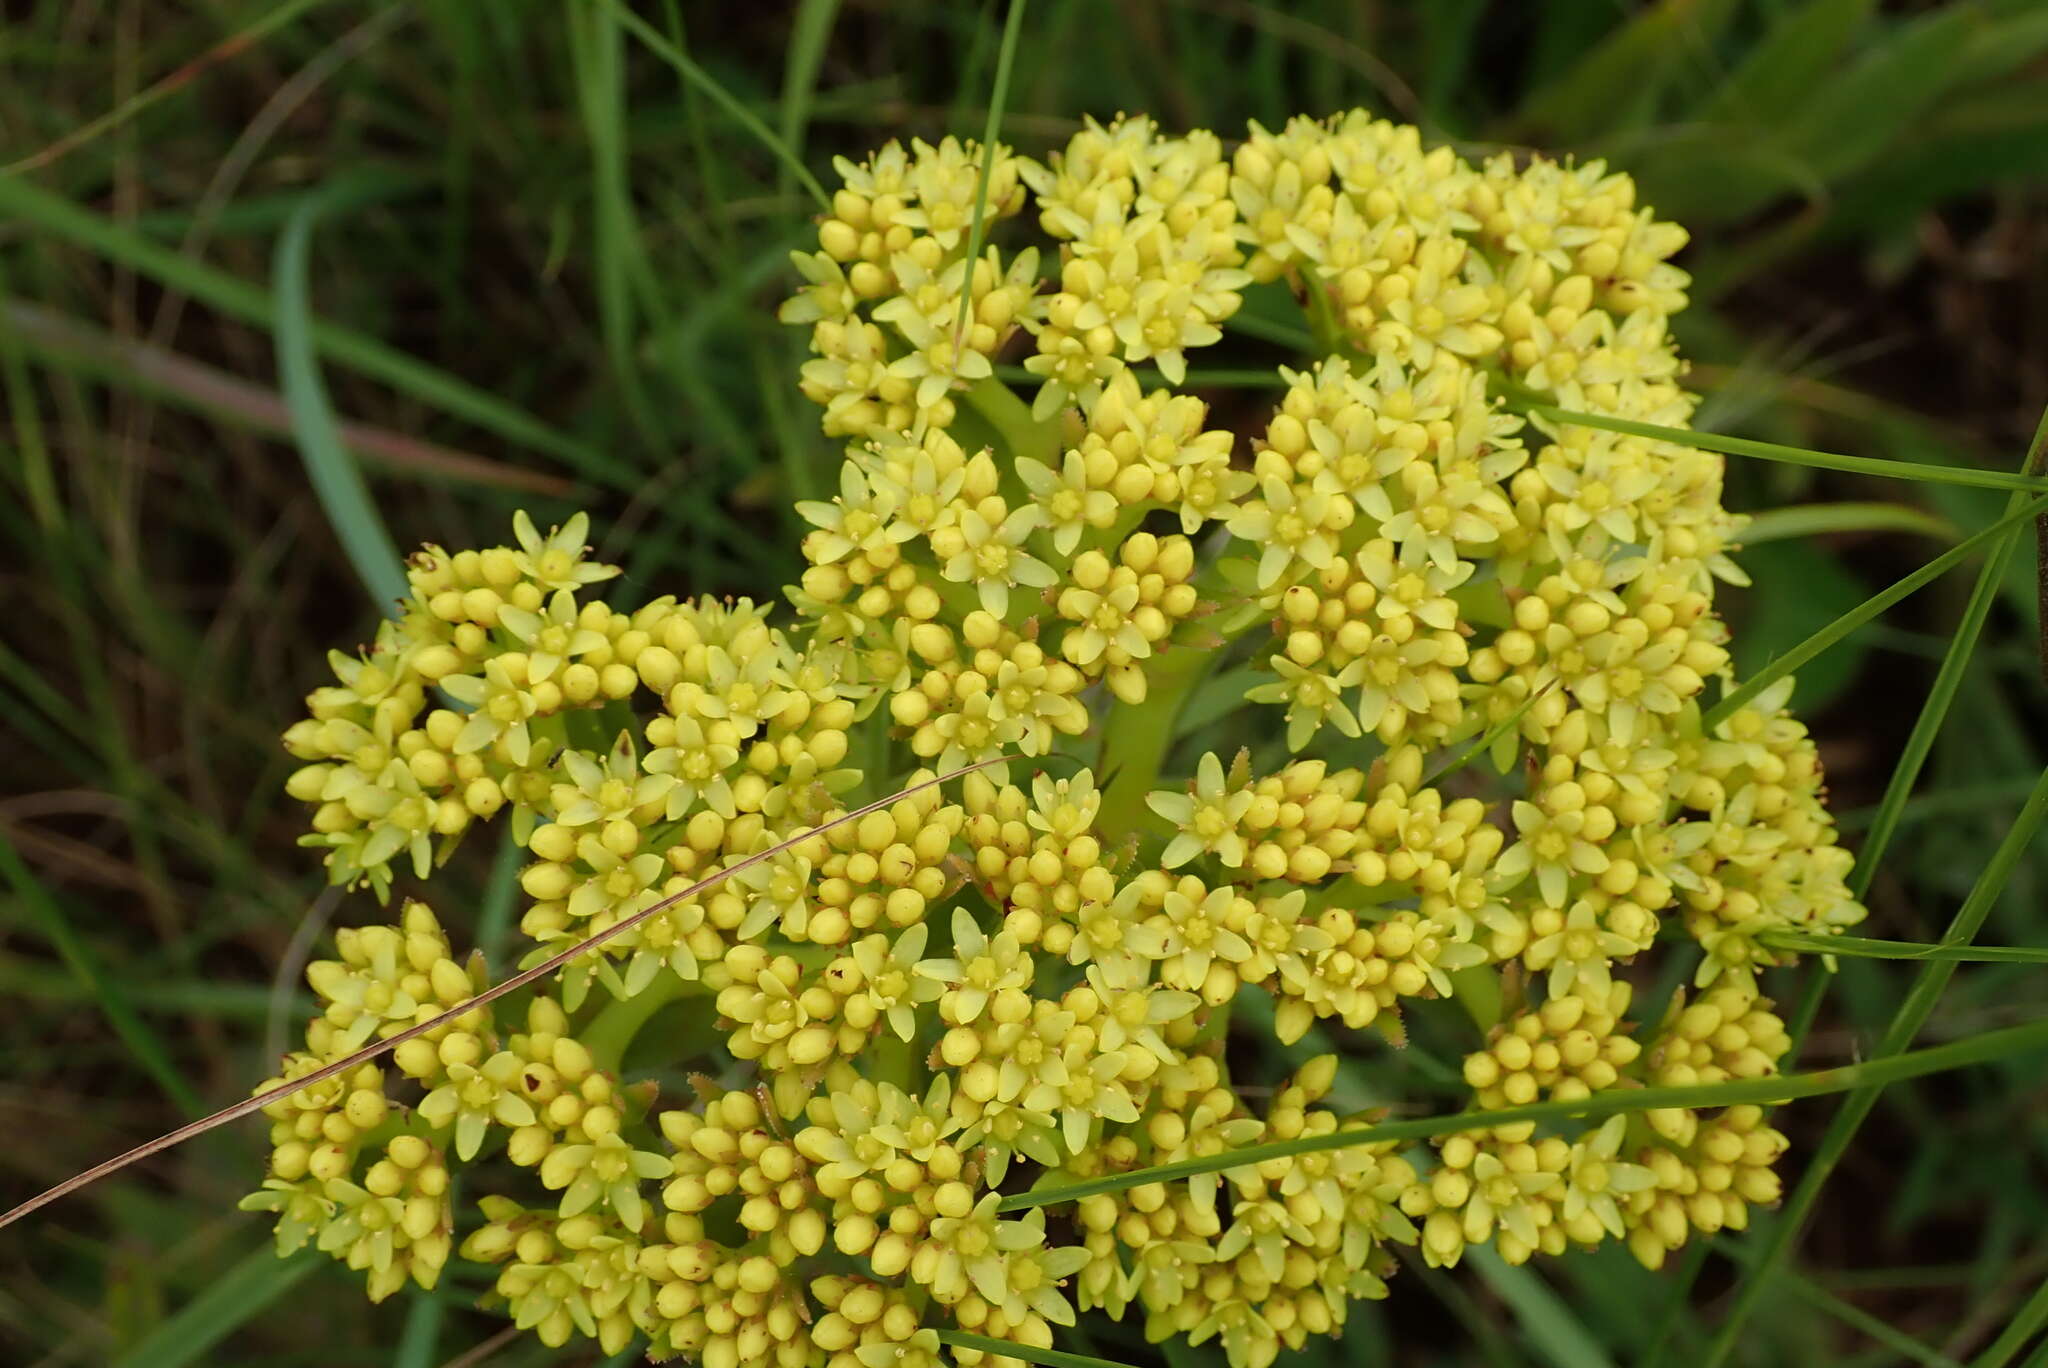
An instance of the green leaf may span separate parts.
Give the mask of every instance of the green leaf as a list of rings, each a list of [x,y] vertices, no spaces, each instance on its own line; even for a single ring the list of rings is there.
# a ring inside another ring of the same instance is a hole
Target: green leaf
[[[1873,874],[1899,823],[1905,807],[1965,673],[1983,627],[1998,596],[2018,537],[2015,533],[1994,544],[1982,566],[1927,697],[1891,775],[1867,834],[1856,869],[1850,887],[1859,898],[1868,891]],[[2022,474],[2034,474],[2048,458],[2048,407],[2044,409],[2020,469]],[[2008,517],[2022,505],[2018,494],[2008,499]]]
[[[1812,93],[1820,79],[1835,69],[1847,44],[1873,11],[1874,0],[1808,0],[1785,11],[1694,116],[1702,122],[1739,124],[1755,128],[1770,128]]]
[[[1816,238],[1825,242],[1853,235],[1876,235],[1912,223],[1922,212],[1958,195],[2031,177],[2038,171],[2044,139],[2048,139],[2048,90],[2014,84],[1974,94],[1959,94],[1925,122],[1917,135],[1901,143],[1892,153],[1846,184]]]
[[[327,1260],[307,1249],[292,1257],[280,1259],[266,1240],[182,1309],[116,1359],[112,1368],[183,1368],[187,1364],[210,1361],[205,1356],[232,1333],[256,1317]]]
[[[982,138],[982,161],[964,261],[968,263],[969,279],[983,248],[988,191],[994,164],[996,146],[1028,0],[1011,0],[998,53],[997,65]],[[963,287],[955,330],[955,346],[966,335],[972,305],[972,289]]]
[[[839,7],[839,0],[801,0],[793,24],[785,61],[778,130],[782,143],[799,156],[804,148],[818,77]]]
[[[1995,19],[1972,32],[1955,60],[1953,75],[1956,89],[1974,91],[2024,69],[2048,51],[2048,12],[2031,0],[2029,11]]]
[[[1550,141],[1575,142],[1647,122],[1682,59],[1710,48],[1735,11],[1733,0],[1662,0],[1630,19],[1560,75],[1529,97],[1516,120],[1518,126],[1542,133]]]
[[[1940,9],[1902,26],[1850,68],[1829,80],[1789,112],[1776,137],[1777,145],[1795,159],[1813,167],[1823,181],[1833,182],[1873,161],[1904,132],[1912,128],[1960,77],[1956,59],[1984,16],[1970,5]]]
[[[314,355],[308,278],[311,229],[325,206],[315,195],[292,216],[278,242],[274,263],[273,294],[275,305],[273,332],[282,392],[290,416],[293,435],[321,507],[370,598],[384,616],[396,617],[409,590],[400,554],[375,505],[355,458],[342,441]]]

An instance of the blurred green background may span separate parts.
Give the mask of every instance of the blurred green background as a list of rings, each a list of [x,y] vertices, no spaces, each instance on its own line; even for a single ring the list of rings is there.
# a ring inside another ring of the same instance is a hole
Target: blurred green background
[[[771,319],[813,205],[756,140],[594,0],[11,0],[0,33],[0,383],[6,628],[0,635],[0,1167],[10,1203],[265,1078],[302,1008],[295,972],[330,921],[368,918],[368,901],[323,895],[275,737],[323,675],[325,648],[366,638],[374,613],[313,496],[299,448],[321,443],[320,381],[398,544],[498,541],[520,505],[543,523],[583,506],[636,592],[773,594],[797,568],[789,500],[817,492],[837,458],[793,384],[805,339]],[[1881,5],[1871,0],[1295,0],[1037,0],[1024,27],[1003,137],[1030,153],[1063,143],[1082,115],[1134,110],[1219,132],[1362,104],[1478,153],[1511,146],[1606,160],[1640,178],[1645,200],[1693,229],[1694,305],[1677,321],[1708,428],[1859,455],[2016,469],[2048,390],[2048,18],[2040,1]],[[488,1345],[502,1323],[470,1310],[481,1270],[368,1309],[355,1276],[320,1258],[273,1262],[263,1221],[232,1207],[262,1176],[259,1128],[232,1126],[0,1234],[0,1360],[25,1364],[583,1364],[595,1350]],[[1830,1186],[1791,1278],[1773,1284],[1738,1357],[1750,1364],[1965,1362],[1991,1345],[2048,1275],[2048,1095],[2028,1061],[1891,1089]],[[993,74],[1002,5],[855,0],[742,7],[642,0],[632,8],[830,180],[829,158],[909,135],[979,134]],[[1724,1241],[1689,1283],[1644,1273],[1617,1249],[1525,1270],[1410,1271],[1303,1362],[1509,1365],[1686,1362],[1724,1307],[1744,1246]],[[2047,752],[2030,548],[2012,570],[1872,897],[1871,936],[1934,939],[1981,867]],[[1762,662],[1998,514],[1998,495],[1730,460],[1729,504],[1771,514],[1743,559],[1759,587],[1722,595],[1744,663]],[[1881,792],[1969,588],[1967,571],[1935,584],[1806,670],[1799,687],[1851,834]],[[1813,1067],[1865,1052],[1901,996],[1907,968],[1847,962],[1802,1057]],[[1921,1038],[1930,1044],[2040,1014],[2048,997],[2037,968],[1966,965]],[[434,899],[452,928],[505,912],[508,867],[479,841]],[[2040,849],[2010,882],[1985,941],[2048,942]],[[1836,1103],[1823,1099],[1782,1113],[1798,1162]],[[1130,1327],[1092,1325],[1095,1353],[1157,1362]],[[1252,431],[1263,395],[1213,394],[1221,420]],[[1227,344],[1217,361],[1271,364],[1273,351]],[[1869,505],[1826,515],[1814,536],[1799,507]]]

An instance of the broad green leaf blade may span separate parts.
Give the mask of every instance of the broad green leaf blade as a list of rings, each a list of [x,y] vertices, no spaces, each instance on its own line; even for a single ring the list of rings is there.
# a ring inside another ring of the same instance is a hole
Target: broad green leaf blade
[[[1785,10],[1764,36],[1697,112],[1698,120],[1709,123],[1735,123],[1757,128],[1769,128],[1811,94],[1819,80],[1835,68],[1844,50],[1874,9],[1875,0],[1809,0]]]
[[[1489,1246],[1471,1248],[1467,1256],[1482,1278],[1513,1314],[1515,1325],[1541,1358],[1557,1368],[1608,1368],[1612,1361],[1599,1342],[1544,1279],[1527,1265],[1509,1265]]]
[[[1646,123],[1680,63],[1709,48],[1735,11],[1733,0],[1662,0],[1634,15],[1584,56],[1525,101],[1516,121],[1519,126],[1544,135],[1546,141],[1573,143]]]
[[[309,200],[289,221],[279,241],[274,262],[274,338],[281,388],[291,419],[293,435],[323,511],[371,599],[385,616],[396,617],[409,591],[400,554],[377,509],[353,455],[343,443],[319,371],[312,344],[308,273],[310,234],[323,208],[317,197]]]
[[[1814,168],[1822,180],[1831,183],[1875,160],[1901,134],[1912,127],[1961,76],[1956,59],[1985,16],[1969,5],[1940,9],[1901,26],[1850,68],[1822,85],[1781,124],[1777,144],[1791,157]]]
[[[221,1362],[205,1356],[236,1330],[256,1317],[326,1261],[314,1251],[302,1250],[290,1258],[280,1258],[267,1240],[168,1320],[114,1361],[113,1368],[180,1368],[193,1363]]]
[[[1736,680],[1746,680],[1858,607],[1871,595],[1872,587],[1828,548],[1814,542],[1772,541],[1750,546],[1745,536],[1739,558],[1751,587],[1717,596],[1730,620],[1731,640],[1727,643]],[[1864,633],[1853,633],[1835,647],[1804,663],[1798,670],[1798,706],[1803,715],[1825,707],[1854,685],[1870,656],[1871,647]],[[1782,585],[1798,585],[1797,594],[1777,591]]]

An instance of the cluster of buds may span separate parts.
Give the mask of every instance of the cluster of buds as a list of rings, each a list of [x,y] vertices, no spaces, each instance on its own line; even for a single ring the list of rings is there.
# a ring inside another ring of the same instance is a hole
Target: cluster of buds
[[[605,604],[580,515],[544,537],[522,514],[513,546],[415,557],[407,600],[286,736],[332,879],[387,894],[502,810],[524,851],[526,963],[651,912],[528,998],[463,1011],[491,979],[417,903],[393,926],[354,929],[307,975],[323,1006],[278,1082],[448,1011],[456,1014],[394,1053],[273,1104],[271,1176],[249,1204],[369,1274],[372,1297],[434,1279],[451,1251],[498,1267],[493,1297],[550,1345],[579,1336],[725,1367],[1017,1363],[1086,1311],[1139,1319],[1146,1338],[1220,1342],[1234,1368],[1261,1368],[1386,1292],[1402,1244],[1441,1266],[1486,1243],[1511,1262],[1617,1241],[1647,1264],[1775,1199],[1782,1139],[1756,1108],[1642,1110],[1590,1124],[1568,1107],[1596,1094],[1769,1075],[1790,1048],[1758,975],[1793,958],[1768,932],[1828,933],[1857,922],[1812,740],[1787,712],[1788,680],[1722,719],[1712,705],[1736,684],[1713,596],[1742,520],[1721,508],[1721,457],[1527,414],[1529,398],[1677,429],[1694,409],[1666,321],[1684,302],[1683,241],[1604,166],[1465,159],[1356,111],[1224,142],[1130,117],[1088,127],[1042,162],[952,139],[848,161],[783,318],[811,331],[801,387],[845,450],[834,497],[796,506],[808,529],[787,616],[748,599]],[[1476,1111],[1555,1103],[1558,1120],[1473,1127],[1401,1154],[1328,1099],[1387,1093],[1370,1075],[1424,1010],[1446,1031],[1474,1021],[1461,1075]],[[1212,420],[1197,359],[1243,308],[1293,296],[1322,354],[1274,374],[1272,417],[1243,434]],[[1645,1031],[1629,1016],[1643,969],[1677,956],[1694,983]],[[1177,734],[1227,715],[1250,748],[1197,751],[1174,773]],[[1277,1090],[1232,1077],[1244,1057],[1288,1060]],[[503,1149],[509,1168],[478,1171],[450,1210],[449,1163],[487,1162]],[[944,1344],[959,1332],[1010,1343],[1020,1355]],[[692,1088],[622,1077],[629,1058]],[[1232,1152],[1263,1143],[1283,1153],[1231,1167]]]

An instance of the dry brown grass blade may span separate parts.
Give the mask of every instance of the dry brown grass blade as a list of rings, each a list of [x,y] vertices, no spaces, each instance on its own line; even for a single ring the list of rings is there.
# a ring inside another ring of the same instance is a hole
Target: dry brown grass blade
[[[0,167],[0,175],[16,175],[48,165],[73,150],[122,125],[147,108],[192,85],[206,72],[252,48],[264,37],[326,0],[287,0],[252,25],[226,37],[110,111],[69,132],[37,152]]]
[[[1000,755],[912,785],[856,808],[801,834],[754,853],[488,989],[463,1004],[374,1043],[302,1077],[257,1094],[173,1130],[63,1181],[0,1216],[0,1229],[123,1168],[369,1062],[397,1047],[551,974],[584,953],[601,946],[676,905],[821,834],[926,791],[1009,758]]]
[[[0,321],[31,345],[53,355],[118,374],[186,406],[221,415],[273,436],[290,437],[291,419],[283,399],[273,391],[160,346],[121,337],[64,314],[19,300],[0,303]],[[365,460],[401,474],[420,474],[565,498],[574,492],[574,482],[556,475],[525,469],[360,422],[342,420],[339,425],[342,442]]]

